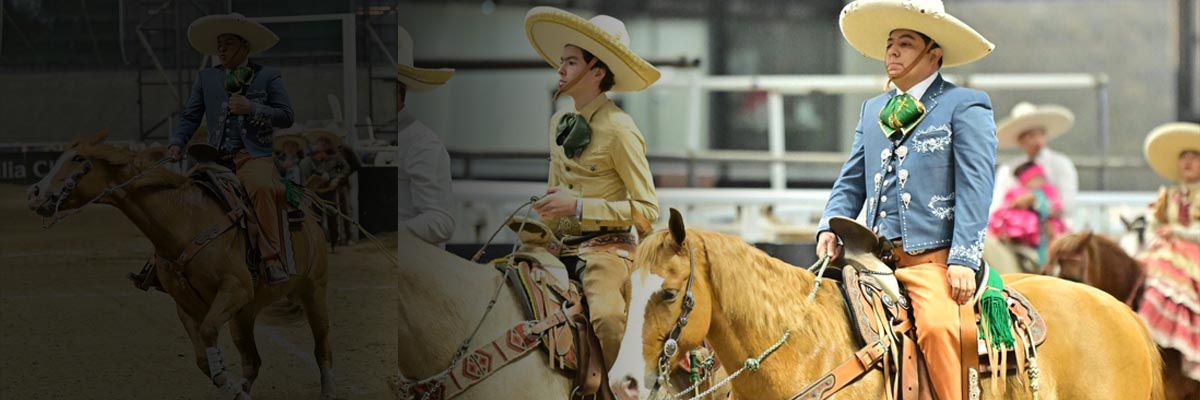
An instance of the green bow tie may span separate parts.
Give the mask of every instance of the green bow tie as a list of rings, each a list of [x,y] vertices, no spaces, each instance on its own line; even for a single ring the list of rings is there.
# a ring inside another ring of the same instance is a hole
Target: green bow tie
[[[226,91],[230,93],[235,93],[244,94],[245,89],[249,86],[254,77],[254,73],[253,69],[247,66],[235,68],[228,73],[225,85]]]
[[[586,119],[581,115],[577,113],[571,113],[563,116],[557,127],[556,143],[562,147],[565,153],[568,158],[573,158],[579,155],[590,144],[592,132]]]
[[[906,93],[898,95],[892,97],[881,111],[879,117],[881,127],[890,140],[895,140],[901,138],[908,133],[923,119],[926,110],[923,104],[919,100]]]

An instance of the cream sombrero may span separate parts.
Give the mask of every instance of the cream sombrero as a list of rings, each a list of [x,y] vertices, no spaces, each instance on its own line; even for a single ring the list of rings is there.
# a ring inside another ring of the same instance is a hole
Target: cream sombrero
[[[1035,128],[1040,128],[1044,129],[1048,141],[1058,137],[1065,133],[1073,126],[1074,116],[1072,112],[1064,107],[1056,105],[1036,105],[1026,102],[1022,102],[1014,106],[1009,115],[998,124],[997,133],[1000,148],[1012,148],[1017,146],[1020,134]]]
[[[409,33],[402,27],[398,27],[398,49],[397,56],[398,78],[409,90],[420,92],[430,91],[446,83],[453,75],[455,70],[446,68],[438,69],[418,68],[413,66],[413,41]]]
[[[611,91],[624,92],[640,91],[650,86],[660,78],[660,72],[652,65],[634,53],[629,47],[630,41],[628,33],[623,22],[610,16],[600,15],[588,20],[563,10],[551,7],[540,6],[532,8],[527,14],[525,20],[526,34],[532,46],[555,69],[559,68],[562,51],[566,45],[573,45],[589,52],[607,65],[614,78],[614,85]]]
[[[307,131],[305,135],[310,143],[316,143],[321,139],[327,139],[335,146],[341,146],[343,139],[343,133],[334,130],[322,128],[315,128]]]
[[[188,29],[188,39],[192,47],[204,54],[213,55],[218,53],[217,38],[223,34],[233,34],[241,37],[247,41],[250,55],[270,49],[279,41],[278,36],[261,24],[257,22],[250,21],[240,14],[234,13],[232,14],[221,14],[202,17],[192,22]]]
[[[306,149],[308,145],[308,139],[299,134],[286,134],[282,135],[276,135],[273,140],[273,147],[275,151],[284,151],[284,146],[288,143],[296,143],[302,151]]]
[[[950,67],[967,64],[979,60],[991,52],[995,46],[984,37],[965,23],[945,12],[943,2],[939,0],[856,0],[843,7],[839,23],[843,35],[852,47],[868,57],[879,60],[885,60],[887,40],[891,32],[897,29],[906,29],[919,32],[933,39],[943,50],[943,67]]]
[[[1178,167],[1178,160],[1181,154],[1187,150],[1200,152],[1200,124],[1184,122],[1162,124],[1149,133],[1145,140],[1144,153],[1148,163],[1155,172],[1169,181],[1177,182],[1181,179]]]

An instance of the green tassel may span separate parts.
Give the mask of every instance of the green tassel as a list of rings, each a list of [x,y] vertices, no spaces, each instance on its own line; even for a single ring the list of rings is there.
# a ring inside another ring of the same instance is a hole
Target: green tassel
[[[1003,294],[1004,289],[1003,282],[998,273],[989,268],[989,274],[984,292],[979,303],[981,319],[985,321],[984,325],[987,329],[981,333],[987,342],[997,349],[1006,349],[1014,347],[1015,341],[1012,331],[1011,322],[1006,298]]]
[[[292,207],[298,207],[300,199],[301,194],[298,188],[289,180],[282,176],[279,177],[281,183],[285,186],[285,195],[287,203]]]

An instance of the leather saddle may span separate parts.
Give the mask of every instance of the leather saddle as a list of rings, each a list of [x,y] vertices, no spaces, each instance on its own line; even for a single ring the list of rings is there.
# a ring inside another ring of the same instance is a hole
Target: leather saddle
[[[547,331],[542,338],[543,345],[550,353],[549,361],[552,367],[575,374],[575,389],[572,394],[572,398],[613,398],[607,380],[603,357],[598,339],[588,318],[587,303],[580,283],[568,280],[567,267],[559,260],[558,255],[562,248],[562,242],[549,227],[539,221],[521,217],[514,217],[505,223],[507,227],[518,235],[521,244],[508,260],[517,273],[508,275],[529,318],[540,321],[560,310],[566,310],[569,306],[579,303],[583,304],[583,312],[573,315],[567,323]]]
[[[843,242],[843,254],[841,266],[841,286],[850,320],[863,349],[856,353],[862,364],[893,371],[901,376],[897,398],[916,400],[925,377],[923,357],[917,346],[915,320],[903,285],[896,279],[892,268],[880,256],[881,251],[891,252],[872,231],[856,221],[841,217],[830,219],[830,228]],[[1028,300],[1017,291],[1006,287],[1004,295],[1007,300],[1012,330],[1017,341],[1011,348],[997,349],[976,335],[975,345],[963,344],[964,378],[969,374],[970,383],[963,383],[974,395],[979,389],[978,382],[988,375],[1003,377],[1011,372],[1028,374],[1036,381],[1035,348],[1046,341],[1046,323]],[[821,381],[826,386],[814,385],[804,392],[812,398],[826,398],[864,373],[863,369],[840,368]],[[979,324],[978,307],[972,307],[974,313],[972,321]],[[977,277],[986,277],[986,264]],[[977,301],[982,292],[981,286],[975,297]],[[972,317],[963,314],[964,320]]]

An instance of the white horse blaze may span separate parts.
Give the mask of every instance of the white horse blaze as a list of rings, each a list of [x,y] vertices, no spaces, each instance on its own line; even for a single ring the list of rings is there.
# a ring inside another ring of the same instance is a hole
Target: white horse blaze
[[[625,331],[618,356],[609,375],[609,382],[613,385],[623,384],[626,378],[633,378],[639,380],[639,394],[643,399],[649,392],[649,379],[654,372],[648,369],[646,362],[642,356],[642,341],[645,318],[645,311],[654,293],[661,289],[664,279],[656,275],[635,272],[631,278],[631,296],[629,312]]]

